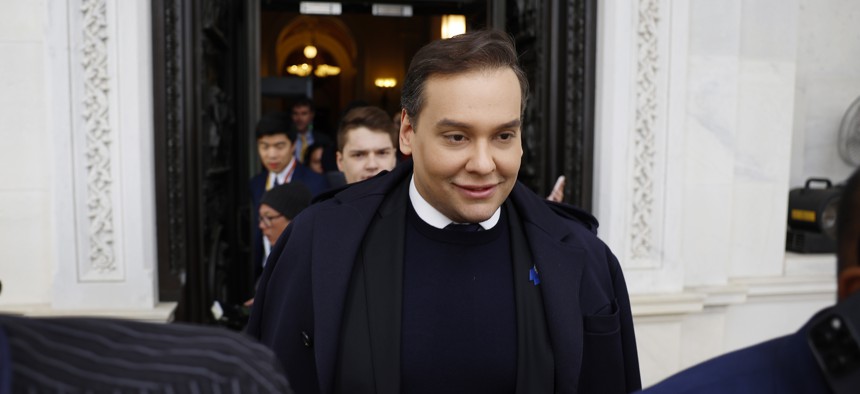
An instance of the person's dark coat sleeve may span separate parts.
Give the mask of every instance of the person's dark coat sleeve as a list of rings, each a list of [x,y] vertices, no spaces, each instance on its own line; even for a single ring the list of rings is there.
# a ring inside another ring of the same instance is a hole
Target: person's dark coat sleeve
[[[607,258],[612,266],[613,284],[618,304],[621,330],[622,330],[622,345],[623,349],[626,387],[626,391],[630,392],[641,389],[641,381],[638,358],[638,354],[635,339],[632,312],[627,287],[619,262],[607,246],[606,250]]]

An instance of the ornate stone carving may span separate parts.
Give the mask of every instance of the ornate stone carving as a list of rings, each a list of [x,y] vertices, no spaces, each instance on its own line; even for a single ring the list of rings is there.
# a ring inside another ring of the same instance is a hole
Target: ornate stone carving
[[[654,207],[655,135],[658,117],[658,71],[659,51],[658,53],[659,0],[639,0],[637,36],[637,62],[635,126],[633,135],[632,210],[630,233],[631,256],[635,260],[648,259],[653,256],[654,243],[652,226]]]
[[[117,269],[114,246],[111,163],[112,132],[109,121],[109,86],[107,44],[108,38],[107,27],[106,0],[84,0],[81,8],[83,24],[82,59],[84,78],[84,98],[82,115],[85,121],[86,143],[85,159],[87,178],[87,216],[89,220],[89,249],[90,269],[100,274],[113,272]]]

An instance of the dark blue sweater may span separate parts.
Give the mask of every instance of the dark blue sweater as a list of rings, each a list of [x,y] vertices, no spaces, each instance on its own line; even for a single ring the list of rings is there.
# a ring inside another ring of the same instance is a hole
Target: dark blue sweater
[[[401,339],[401,388],[404,393],[509,393],[515,392],[517,369],[517,340],[515,303],[508,227],[505,214],[494,228],[485,231],[471,232],[437,229],[422,221],[410,206],[406,226]]]

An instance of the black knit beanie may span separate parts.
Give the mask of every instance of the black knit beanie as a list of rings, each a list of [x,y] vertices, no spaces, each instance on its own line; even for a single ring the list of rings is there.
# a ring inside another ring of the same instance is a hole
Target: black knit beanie
[[[312,197],[310,190],[303,184],[298,181],[279,185],[266,192],[262,197],[261,204],[266,204],[282,215],[291,220],[310,204]]]

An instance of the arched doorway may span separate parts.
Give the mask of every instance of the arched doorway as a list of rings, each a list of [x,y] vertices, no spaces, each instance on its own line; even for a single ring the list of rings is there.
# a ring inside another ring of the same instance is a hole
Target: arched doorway
[[[356,72],[354,65],[354,61],[357,55],[357,46],[353,38],[353,34],[345,24],[338,19],[330,18],[323,18],[303,15],[296,18],[281,30],[276,44],[275,51],[278,66],[279,74],[286,76],[286,61],[291,54],[301,52],[307,44],[314,44],[321,53],[328,53],[334,62],[341,70],[340,74],[329,78],[338,78],[341,86],[339,104],[340,108],[346,105],[354,88],[354,79]]]
[[[261,50],[261,73],[264,83],[271,81],[278,81],[284,85],[297,87],[279,92],[265,89],[269,94],[264,96],[262,103],[262,112],[279,111],[288,111],[290,102],[298,96],[311,96],[317,108],[317,118],[315,119],[318,129],[333,134],[340,111],[347,106],[354,96],[357,71],[355,63],[358,51],[353,33],[343,22],[335,18],[300,15],[283,22],[275,41]],[[306,75],[288,73],[289,66],[307,65]],[[337,75],[326,75],[317,73],[321,67],[331,66],[337,69]],[[304,49],[309,45],[316,48],[316,55],[309,58],[304,54]]]

